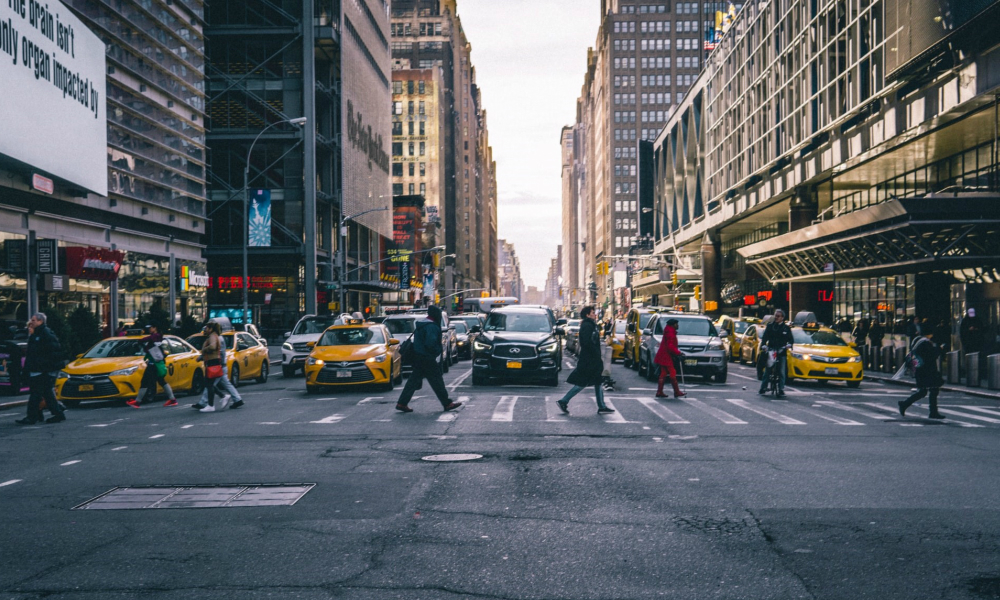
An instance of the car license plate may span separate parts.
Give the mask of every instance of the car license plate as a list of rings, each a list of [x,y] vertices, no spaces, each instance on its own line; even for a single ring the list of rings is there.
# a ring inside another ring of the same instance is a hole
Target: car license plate
[[[508,361],[507,364],[507,368],[510,369],[521,369],[522,367],[522,362],[520,361]]]
[[[687,359],[685,360],[684,361],[684,365],[687,366],[696,366],[698,362],[697,359]]]
[[[336,374],[338,378],[349,378],[352,376],[352,372],[349,370],[338,370]]]
[[[838,368],[834,367],[828,367],[826,368],[825,369],[825,374],[828,375],[832,376],[840,374],[839,373]]]
[[[78,386],[78,391],[93,391],[94,389],[94,385],[92,384],[82,384]]]

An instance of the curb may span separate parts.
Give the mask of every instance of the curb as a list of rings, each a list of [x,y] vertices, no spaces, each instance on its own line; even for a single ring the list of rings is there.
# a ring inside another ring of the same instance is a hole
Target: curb
[[[972,388],[945,385],[941,387],[942,391],[961,393],[977,397],[980,397],[1000,401],[1000,392],[992,391],[988,391]],[[882,374],[872,375],[865,371],[864,378],[869,379],[883,383],[892,384],[912,388],[916,385],[913,381],[901,380],[894,380],[887,376],[883,376]]]

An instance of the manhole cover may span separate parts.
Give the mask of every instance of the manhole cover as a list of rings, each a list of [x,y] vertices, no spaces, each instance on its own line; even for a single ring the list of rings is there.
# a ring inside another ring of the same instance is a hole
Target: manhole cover
[[[110,510],[188,508],[219,508],[261,506],[292,506],[317,484],[241,484],[222,486],[167,486],[117,487],[73,508],[73,510]]]
[[[483,456],[478,454],[441,454],[437,455],[433,455],[422,457],[422,460],[433,462],[448,462],[469,461],[483,458]]]

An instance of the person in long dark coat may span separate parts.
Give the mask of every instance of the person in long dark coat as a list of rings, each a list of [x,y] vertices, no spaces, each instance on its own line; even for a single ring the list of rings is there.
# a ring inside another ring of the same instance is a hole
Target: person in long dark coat
[[[431,304],[428,308],[427,319],[415,322],[416,328],[413,334],[413,370],[397,402],[395,410],[406,413],[414,412],[409,405],[415,391],[421,387],[423,379],[427,380],[442,406],[444,411],[451,411],[461,407],[464,403],[451,401],[443,380],[440,362],[443,351],[442,334],[442,313],[439,307]]]
[[[900,415],[905,416],[905,411],[914,403],[929,394],[929,418],[936,419],[946,418],[938,412],[937,400],[940,389],[944,383],[942,376],[937,367],[937,360],[941,353],[939,346],[933,342],[934,332],[928,332],[914,339],[909,353],[915,358],[918,365],[915,370],[915,375],[917,391],[905,400],[898,401]]]
[[[582,320],[579,332],[579,351],[577,365],[566,381],[574,386],[557,403],[563,413],[569,414],[568,401],[585,388],[589,386],[594,386],[599,415],[616,412],[605,405],[604,400],[602,381],[603,362],[601,352],[601,346],[599,330],[596,321],[596,312],[593,306],[586,306],[579,312]]]

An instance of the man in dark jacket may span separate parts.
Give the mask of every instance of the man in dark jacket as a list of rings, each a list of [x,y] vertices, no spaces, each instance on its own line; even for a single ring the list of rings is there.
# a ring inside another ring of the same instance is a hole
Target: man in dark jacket
[[[759,394],[766,394],[772,368],[778,369],[779,378],[778,389],[778,397],[783,397],[786,378],[786,346],[790,347],[794,343],[791,329],[785,321],[785,316],[783,310],[779,309],[774,312],[774,318],[766,327],[760,342],[763,347],[760,355],[765,356],[768,349],[778,350],[777,360],[773,366],[765,369]]]
[[[557,403],[562,413],[569,414],[568,401],[586,387],[594,386],[599,414],[615,413],[613,409],[607,407],[604,401],[602,381],[603,361],[602,362],[600,335],[598,330],[596,312],[593,306],[586,306],[581,310],[580,315],[582,320],[579,332],[579,351],[577,365],[566,381],[574,385]]]
[[[915,375],[917,391],[905,400],[898,401],[900,415],[905,416],[905,411],[914,403],[929,394],[929,419],[944,419],[945,417],[938,412],[937,400],[940,389],[944,382],[942,377],[937,367],[937,359],[941,356],[940,348],[932,341],[936,334],[928,332],[922,336],[918,336],[911,345],[909,358],[915,365]]]
[[[44,416],[40,405],[43,398],[52,416],[44,422],[57,423],[65,420],[64,412],[54,394],[54,383],[59,370],[63,367],[62,350],[58,339],[46,324],[47,316],[43,313],[35,313],[28,322],[29,336],[25,356],[23,371],[29,375],[29,396],[26,418],[17,420],[17,424],[28,425],[43,421]]]
[[[427,319],[416,322],[416,329],[412,336],[412,360],[413,370],[402,392],[395,408],[401,412],[414,412],[408,405],[415,391],[421,387],[423,379],[426,378],[446,412],[459,408],[464,403],[451,401],[444,383],[439,362],[443,352],[441,320],[442,319],[440,307],[430,305]]]

